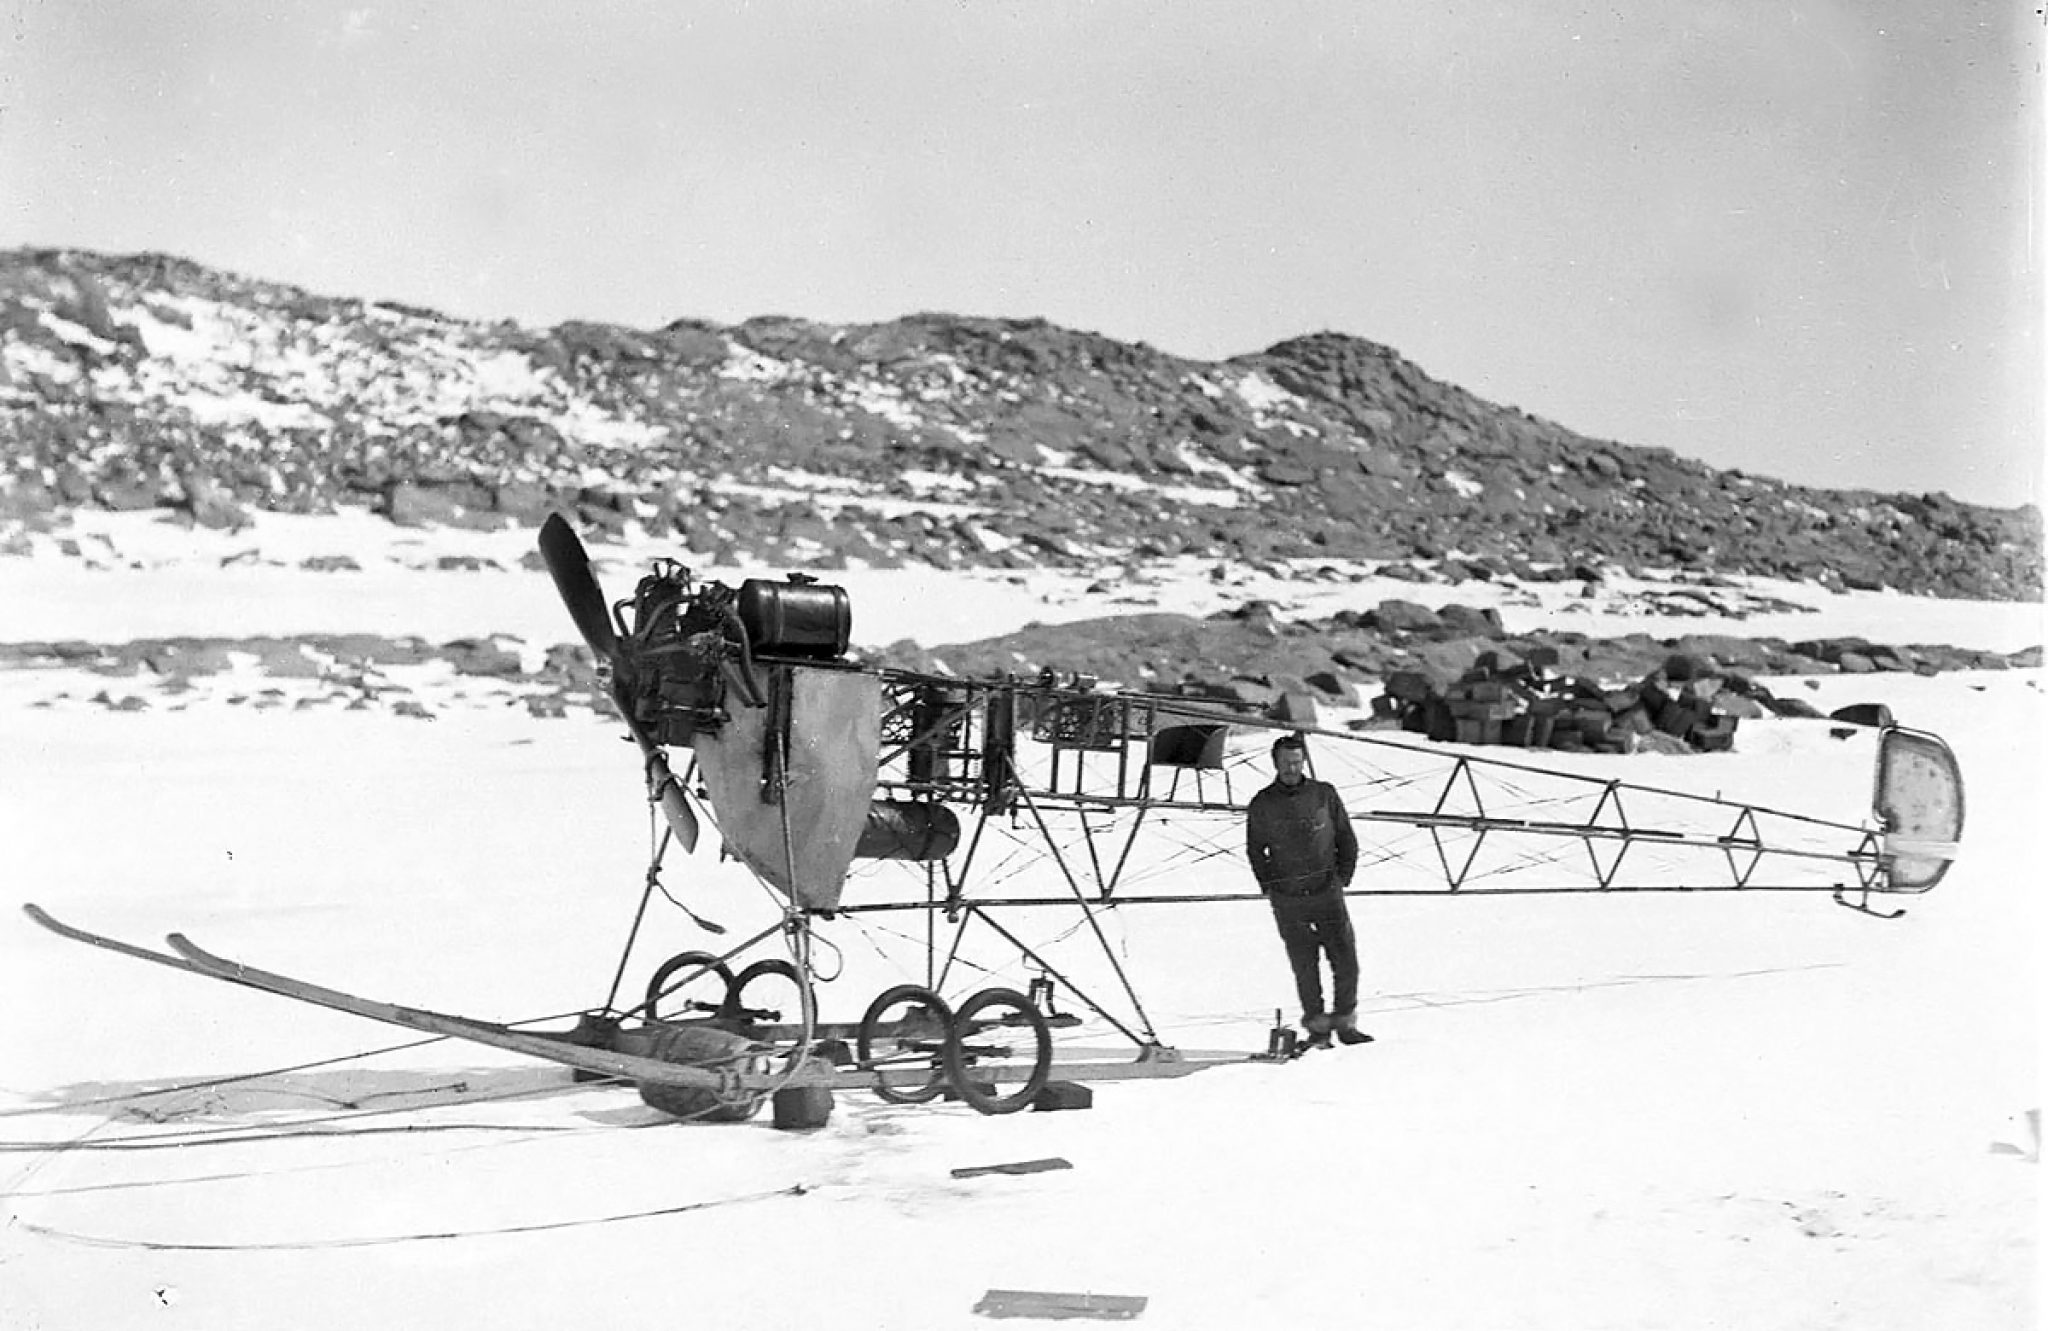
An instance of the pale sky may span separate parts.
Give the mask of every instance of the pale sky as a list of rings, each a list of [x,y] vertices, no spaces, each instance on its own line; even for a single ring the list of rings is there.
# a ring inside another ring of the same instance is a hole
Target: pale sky
[[[2041,19],[2024,4],[1709,0],[1629,5],[1367,1],[696,4],[458,0],[389,4],[0,0],[0,244],[162,251],[332,295],[398,299],[466,317],[603,320],[650,328],[686,316],[731,323],[763,313],[862,323],[923,311],[1044,319],[1211,360],[1325,329],[1389,344],[1433,375],[1585,433],[1808,484],[1948,493],[1985,504],[2039,503],[2042,471]]]

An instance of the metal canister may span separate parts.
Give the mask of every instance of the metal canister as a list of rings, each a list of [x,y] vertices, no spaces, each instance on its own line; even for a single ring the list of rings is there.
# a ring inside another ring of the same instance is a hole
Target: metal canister
[[[753,652],[829,660],[843,655],[850,644],[851,617],[850,600],[843,587],[812,582],[747,579],[738,591],[737,610],[747,631]]]
[[[942,804],[919,801],[873,800],[855,850],[856,858],[885,858],[921,861],[944,859],[958,847],[961,827],[953,810]]]

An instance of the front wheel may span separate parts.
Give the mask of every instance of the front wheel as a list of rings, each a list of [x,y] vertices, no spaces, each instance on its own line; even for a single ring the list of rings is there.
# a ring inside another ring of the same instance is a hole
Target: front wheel
[[[963,1100],[983,1114],[1009,1114],[1028,1107],[1049,1080],[1052,1054],[1049,1027],[1044,1017],[1029,999],[1014,990],[995,988],[977,992],[963,1004],[955,1015],[954,1034],[945,1047],[945,1071],[949,1086]],[[1021,1082],[1017,1089],[1004,1095],[999,1088],[1008,1082]]]
[[[702,951],[684,951],[668,959],[655,970],[647,985],[644,1013],[649,1021],[664,1020],[658,1008],[666,1000],[671,1000],[672,1020],[691,1013],[716,1012],[732,1000],[734,976],[729,966],[715,955]]]

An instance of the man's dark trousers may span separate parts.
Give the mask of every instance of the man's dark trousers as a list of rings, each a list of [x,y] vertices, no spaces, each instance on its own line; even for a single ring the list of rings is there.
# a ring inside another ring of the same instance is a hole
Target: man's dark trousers
[[[1328,890],[1301,896],[1270,895],[1274,916],[1296,983],[1304,1018],[1319,1018],[1330,1013],[1344,1017],[1356,1012],[1359,969],[1355,940],[1344,897],[1338,891]],[[1324,1007],[1319,958],[1327,954],[1332,973],[1334,990],[1331,1008]]]

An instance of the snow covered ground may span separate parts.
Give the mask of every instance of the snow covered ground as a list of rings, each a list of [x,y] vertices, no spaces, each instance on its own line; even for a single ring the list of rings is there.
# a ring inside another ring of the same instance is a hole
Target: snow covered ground
[[[1169,1080],[1101,1083],[1090,1111],[984,1117],[961,1105],[899,1106],[845,1092],[822,1130],[674,1124],[633,1096],[490,1050],[436,1042],[60,941],[20,916],[1,926],[0,1326],[11,1328],[479,1326],[971,1327],[989,1289],[1143,1296],[1148,1328],[2025,1328],[2037,1320],[2040,798],[2048,725],[2040,672],[1822,678],[1804,695],[1824,708],[1871,700],[1950,740],[1969,786],[1964,852],[1945,882],[1889,924],[1836,908],[1823,894],[1357,900],[1373,1046]],[[614,726],[468,705],[430,722],[377,712],[51,706],[44,672],[0,673],[0,840],[9,898],[142,943],[176,929],[227,955],[378,998],[510,1021],[602,1003],[640,892],[649,841],[637,767]],[[81,542],[91,558],[0,559],[9,639],[335,631],[571,637],[546,575],[517,569],[530,535],[432,537],[328,519],[211,536],[128,518]],[[1420,588],[1188,568],[1186,581],[1127,585],[1128,606],[1076,596],[1081,581],[878,571],[850,575],[859,641],[957,641],[1078,614],[1151,605],[1201,612],[1261,595],[1303,615],[1390,597],[1502,605],[1512,627],[1553,621],[1593,633],[1839,635],[2013,649],[2041,640],[2039,609],[1759,588],[1810,608],[1741,620],[1635,618],[1625,598],[1577,607],[1559,588]],[[1262,1049],[1274,1009],[1292,1006],[1283,956],[1259,905],[1118,911],[1111,930],[1167,1040],[1187,1048]],[[1860,807],[1868,786],[1817,722],[1745,722],[1734,754],[1601,759],[1616,777],[1686,783],[1785,809]],[[876,976],[919,960],[901,939],[852,925],[825,931],[848,965],[821,994],[827,1018],[857,1017]],[[692,909],[741,935],[771,915],[760,890],[702,851],[667,879]],[[658,901],[627,986],[661,955],[717,941]],[[596,548],[615,595],[650,546]],[[952,1170],[1054,1157],[1071,1169],[954,1178]],[[426,572],[448,551],[490,554],[502,572]],[[307,573],[298,559],[354,550],[361,572]],[[1195,886],[1241,892],[1247,875],[1225,856]]]

